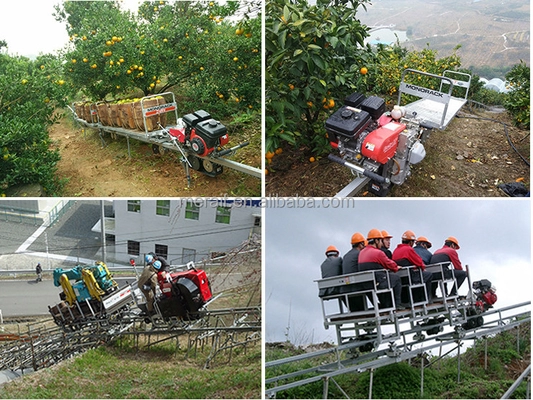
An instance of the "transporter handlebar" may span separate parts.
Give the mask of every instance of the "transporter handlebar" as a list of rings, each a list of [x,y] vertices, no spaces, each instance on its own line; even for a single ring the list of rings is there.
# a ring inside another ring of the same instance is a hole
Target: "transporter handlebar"
[[[338,163],[351,169],[379,183],[386,183],[386,184],[390,183],[390,179],[377,174],[373,172],[358,166],[347,161],[333,154],[329,154],[328,157],[329,160]]]

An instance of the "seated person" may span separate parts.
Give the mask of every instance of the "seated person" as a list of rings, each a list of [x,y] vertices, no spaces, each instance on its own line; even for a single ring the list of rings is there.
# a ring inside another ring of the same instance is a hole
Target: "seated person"
[[[398,311],[405,310],[406,307],[401,303],[401,280],[399,276],[395,274],[400,268],[394,261],[389,259],[381,249],[383,242],[382,232],[377,229],[371,229],[367,236],[368,245],[359,253],[359,271],[376,270],[380,272],[375,273],[378,289],[384,289],[392,287],[395,304]],[[386,308],[393,306],[387,296],[380,296],[380,305]],[[393,272],[387,275],[386,270]]]
[[[444,244],[442,248],[436,251],[433,255],[431,259],[431,264],[443,262],[451,262],[454,268],[453,271],[457,284],[457,289],[454,285],[450,293],[451,296],[456,296],[458,288],[460,287],[466,278],[466,271],[463,270],[462,265],[460,261],[458,256],[457,251],[460,247],[456,238],[451,236],[446,239]]]
[[[328,247],[325,253],[326,259],[321,265],[321,276],[323,279],[326,278],[341,275],[342,273],[342,257],[339,256],[339,252],[337,248],[333,245]],[[320,289],[319,292],[319,297],[322,297],[337,294],[339,293],[339,287],[330,287],[332,288]]]
[[[425,283],[428,303],[433,303],[432,290],[432,279],[433,275],[430,271],[425,271],[425,264],[421,257],[414,251],[413,247],[416,240],[416,236],[413,232],[408,230],[402,236],[402,243],[397,245],[397,247],[393,253],[392,258],[398,265],[405,266],[410,266],[412,265],[422,270],[422,278]],[[410,270],[411,278],[412,283],[416,284],[421,283],[420,273]],[[414,299],[417,303],[423,299],[418,298]]]

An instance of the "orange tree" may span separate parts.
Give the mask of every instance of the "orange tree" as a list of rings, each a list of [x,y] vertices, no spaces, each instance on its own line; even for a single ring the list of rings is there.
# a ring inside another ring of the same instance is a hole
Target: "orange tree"
[[[269,153],[280,146],[283,140],[292,144],[303,144],[318,152],[322,152],[327,144],[320,118],[328,113],[334,107],[336,102],[350,92],[359,89],[362,73],[366,73],[364,69],[370,48],[364,46],[364,39],[368,36],[367,29],[357,18],[358,8],[367,6],[368,0],[317,0],[314,6],[305,1],[281,0],[269,0],[266,4],[265,36],[266,60],[266,149]]]
[[[506,108],[512,116],[514,124],[522,128],[530,128],[530,68],[522,60],[519,64],[515,65],[510,72],[506,74],[506,78],[509,83],[510,92],[507,95],[504,104]]]
[[[62,76],[61,60],[52,55],[41,55],[34,61],[21,57],[14,57],[0,53],[0,195],[4,196],[10,187],[20,184],[40,183],[48,196],[57,195],[61,189],[61,182],[55,177],[56,165],[59,159],[58,150],[52,150],[47,130],[59,117],[54,111],[56,107],[65,106],[68,87]],[[0,47],[6,42],[0,42]]]
[[[129,12],[121,10],[117,4],[112,2],[83,1],[85,2],[69,1],[56,6],[56,19],[61,22],[65,22],[70,40],[70,44],[65,55],[65,74],[75,87],[81,90],[90,98],[96,100],[102,99],[108,94],[115,94],[134,87],[134,75],[130,76],[127,71],[130,66],[135,64],[135,47],[138,43],[136,28],[133,17]]]
[[[382,45],[378,45],[372,54],[372,58],[368,63],[368,73],[363,80],[364,85],[371,91],[382,96],[387,99],[389,103],[395,102],[397,98],[397,90],[401,81],[402,72],[406,69],[412,69],[440,76],[446,70],[458,70],[461,64],[459,56],[454,52],[449,56],[439,58],[437,51],[433,50],[428,47],[420,51],[408,51],[397,43],[389,46]],[[425,87],[432,89],[439,89],[440,80],[422,75],[418,74],[412,76],[406,75],[406,81]]]
[[[187,104],[192,108],[208,104],[210,109],[220,105],[223,110],[228,108],[226,101],[231,101],[231,108],[259,108],[261,96],[260,14],[254,11],[260,9],[259,3],[252,3],[252,10],[237,10],[240,3],[232,2],[221,4],[214,2],[142,2],[136,14],[121,9],[118,2],[66,2],[56,10],[56,18],[66,23],[71,45],[66,54],[66,73],[76,86],[83,89],[92,99],[103,99],[107,94],[117,95],[136,89],[142,90],[145,95],[159,93],[177,85],[187,98]],[[236,23],[229,21],[238,14],[244,34],[237,34]]]
[[[142,21],[155,28],[152,33],[152,38],[157,44],[157,52],[160,61],[165,63],[166,75],[160,90],[164,90],[180,82],[180,90],[188,99],[188,105],[192,108],[208,107],[211,111],[216,110],[223,113],[229,110],[248,109],[259,109],[261,96],[261,27],[260,2],[248,2],[245,9],[239,9],[242,3],[230,2],[222,4],[212,2],[176,2],[172,3],[158,2],[144,3],[139,10]],[[238,16],[240,22],[234,22]]]

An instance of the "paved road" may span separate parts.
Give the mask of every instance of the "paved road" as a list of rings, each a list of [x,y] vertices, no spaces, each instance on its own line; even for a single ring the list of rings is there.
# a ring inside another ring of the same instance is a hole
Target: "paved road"
[[[48,315],[48,305],[52,306],[56,304],[60,301],[59,295],[61,288],[55,287],[50,279],[37,283],[33,280],[5,280],[0,282],[0,308],[3,317],[34,315]],[[132,283],[136,279],[132,277],[128,279],[124,278],[116,279],[118,286],[122,287],[126,285],[126,280]]]

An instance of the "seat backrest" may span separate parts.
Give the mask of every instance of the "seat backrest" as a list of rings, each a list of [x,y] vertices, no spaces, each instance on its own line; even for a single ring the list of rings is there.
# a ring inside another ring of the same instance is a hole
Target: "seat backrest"
[[[433,264],[445,262],[449,262],[451,261],[448,255],[444,253],[440,253],[436,254],[433,254],[431,259],[430,264]]]

